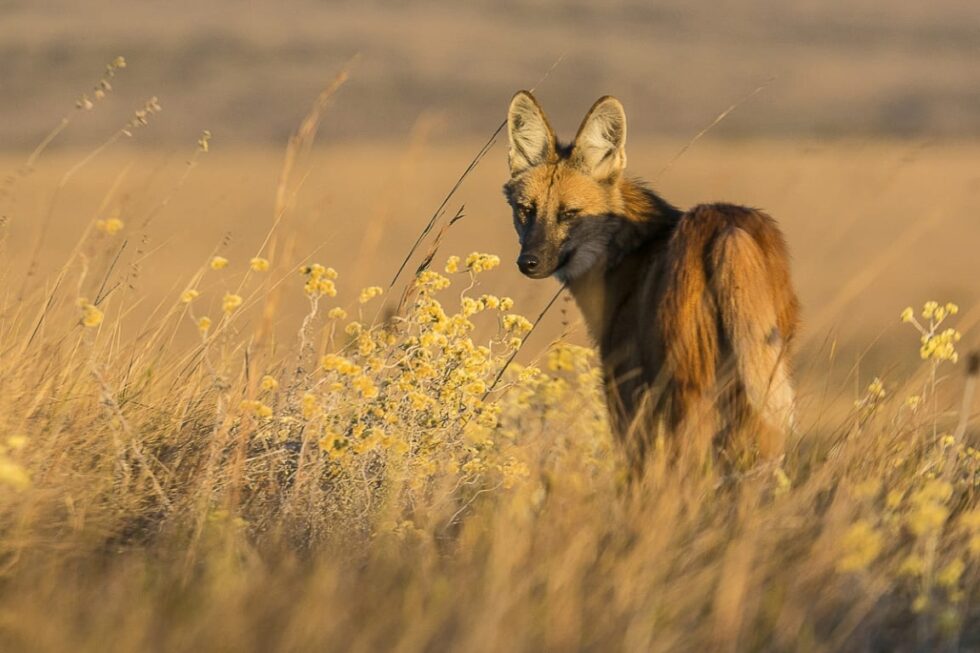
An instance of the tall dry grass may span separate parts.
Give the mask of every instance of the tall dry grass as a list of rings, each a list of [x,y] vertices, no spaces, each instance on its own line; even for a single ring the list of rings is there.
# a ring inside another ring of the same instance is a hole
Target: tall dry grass
[[[974,401],[977,360],[957,361],[955,325],[977,319],[937,303],[906,315],[907,361],[921,361],[903,381],[865,383],[844,417],[796,432],[782,464],[732,468],[653,457],[641,486],[624,486],[620,455],[607,430],[593,353],[561,339],[513,358],[533,326],[492,281],[500,259],[482,252],[458,258],[429,245],[424,265],[390,290],[368,286],[341,305],[344,273],[292,252],[284,222],[303,177],[302,161],[327,97],[323,97],[290,147],[270,230],[250,257],[225,257],[217,250],[188,270],[158,264],[152,273],[177,277],[171,292],[155,305],[124,289],[140,271],[121,268],[119,230],[135,228],[111,212],[118,179],[56,275],[12,286],[6,272],[0,338],[0,647],[4,650],[463,650],[467,651],[558,650],[969,650],[980,646],[978,465]],[[286,297],[303,298],[308,308],[283,337],[279,313]],[[129,247],[143,247],[142,269],[155,265],[136,228]],[[191,161],[208,154],[205,139]]]

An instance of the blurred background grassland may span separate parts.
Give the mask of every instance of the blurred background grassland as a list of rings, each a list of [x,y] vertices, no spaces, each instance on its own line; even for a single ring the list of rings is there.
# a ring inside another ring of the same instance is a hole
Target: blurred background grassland
[[[622,99],[628,111],[630,173],[649,179],[669,199],[685,207],[701,201],[729,200],[761,207],[778,218],[789,236],[807,316],[821,311],[857,271],[884,257],[859,293],[850,292],[835,327],[875,335],[888,324],[884,310],[933,292],[969,301],[975,298],[977,222],[971,214],[979,188],[974,141],[980,134],[980,28],[972,3],[950,0],[935,3],[817,2],[619,2],[411,2],[169,3],[166,11],[151,3],[4,0],[0,5],[0,142],[6,170],[13,170],[65,114],[72,120],[19,190],[9,223],[13,270],[35,237],[39,221],[30,217],[62,174],[128,121],[147,98],[158,95],[165,110],[133,139],[124,139],[83,167],[61,193],[45,260],[56,263],[91,218],[145,213],[170,194],[202,129],[213,132],[212,153],[155,219],[147,237],[160,258],[197,261],[221,241],[237,259],[251,250],[270,224],[283,147],[319,92],[352,56],[359,55],[350,80],[333,100],[290,223],[305,257],[316,242],[322,257],[345,267],[351,287],[381,282],[389,276],[446,191],[499,123],[513,91],[536,84],[560,59],[538,92],[559,133],[569,139],[592,100],[608,92]],[[499,141],[449,205],[450,212],[465,203],[467,218],[454,228],[446,247],[468,249],[480,241],[509,261],[517,249],[499,188],[506,174],[505,149]],[[78,112],[72,106],[94,85],[103,66],[122,53],[130,64],[95,110]],[[768,82],[665,171],[680,147],[732,104]],[[523,282],[507,264],[500,284],[540,301],[552,285]],[[888,256],[882,248],[923,221],[934,225]],[[164,280],[144,274],[140,289],[154,299]],[[872,302],[867,311],[855,312],[857,302]]]

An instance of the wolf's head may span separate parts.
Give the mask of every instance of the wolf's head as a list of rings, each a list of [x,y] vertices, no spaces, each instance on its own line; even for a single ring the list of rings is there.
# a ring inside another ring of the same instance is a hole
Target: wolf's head
[[[533,279],[556,275],[563,281],[570,281],[603,261],[617,217],[624,213],[623,189],[620,183],[625,165],[626,118],[621,102],[610,96],[600,98],[587,113],[571,145],[559,144],[546,116],[531,93],[521,90],[511,100],[508,117],[510,180],[504,185],[504,192],[513,210],[514,224],[520,240],[521,250],[517,262],[520,271]]]

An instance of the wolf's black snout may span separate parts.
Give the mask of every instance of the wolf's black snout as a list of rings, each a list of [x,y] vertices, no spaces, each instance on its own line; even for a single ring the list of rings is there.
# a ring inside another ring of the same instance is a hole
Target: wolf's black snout
[[[530,254],[521,254],[518,259],[517,262],[520,271],[526,275],[534,273],[537,269],[540,263],[539,259],[536,255]]]

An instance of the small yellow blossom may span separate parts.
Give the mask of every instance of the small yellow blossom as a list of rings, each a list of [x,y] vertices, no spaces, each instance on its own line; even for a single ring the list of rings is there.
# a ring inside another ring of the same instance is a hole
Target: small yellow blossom
[[[928,608],[929,604],[929,598],[924,594],[918,594],[911,604],[911,610],[915,613],[922,613]]]
[[[877,558],[883,546],[883,537],[869,522],[862,520],[853,524],[843,537],[842,546],[844,553],[837,563],[837,569],[842,572],[860,571],[864,569]]]
[[[5,457],[0,457],[0,484],[8,485],[15,490],[23,490],[30,486],[31,480],[27,471],[18,463]]]
[[[501,302],[500,298],[494,295],[485,294],[480,298],[480,302],[482,302],[486,309],[493,310],[500,308]]]
[[[96,228],[109,235],[114,235],[123,229],[125,225],[123,221],[116,217],[112,217],[104,220],[96,220]]]
[[[950,589],[954,588],[958,585],[960,578],[965,570],[965,566],[962,560],[955,558],[948,564],[944,568],[940,570],[935,579],[939,585]]]
[[[570,347],[564,346],[559,342],[548,351],[548,368],[552,371],[569,371],[574,369],[574,360],[572,351]]]
[[[222,305],[222,310],[227,314],[229,314],[242,305],[244,299],[239,295],[230,293],[226,293],[223,298]]]
[[[353,337],[359,335],[361,332],[363,327],[360,323],[356,321],[352,321],[346,325],[345,330],[346,334]]]
[[[330,319],[345,319],[347,316],[347,312],[343,308],[335,307],[330,309],[327,314]]]
[[[202,334],[207,334],[212,324],[212,320],[206,316],[202,316],[197,322],[197,326],[199,330]]]
[[[509,332],[515,332],[519,334],[529,332],[533,329],[533,324],[523,316],[515,314],[510,314],[503,316],[503,325],[505,330]]]
[[[343,457],[350,443],[347,438],[334,432],[327,431],[324,435],[318,442],[319,448],[333,459],[338,459]]]
[[[961,338],[961,334],[954,329],[950,328],[940,333],[931,333],[923,335],[921,339],[920,355],[923,360],[933,359],[939,361],[949,361],[955,363],[958,359],[958,354],[955,349],[955,343],[959,342]]]
[[[257,272],[263,272],[268,271],[270,267],[270,263],[267,259],[259,257],[253,257],[250,261],[250,270]]]
[[[445,266],[444,271],[449,274],[457,273],[459,269],[460,257],[453,255],[448,258]]]
[[[267,418],[272,417],[273,411],[270,407],[257,400],[243,400],[240,405],[242,409],[262,418]]]
[[[925,569],[925,562],[919,554],[912,553],[905,558],[900,565],[898,571],[899,575],[916,576],[921,576]]]
[[[369,333],[365,332],[358,337],[358,350],[361,356],[368,356],[376,350],[377,346]]]
[[[321,364],[324,370],[329,371],[339,370],[349,362],[339,355],[333,354],[326,354],[321,360]]]
[[[200,292],[195,289],[188,289],[183,292],[180,299],[182,303],[189,303],[193,301],[200,296]]]
[[[278,387],[278,381],[273,377],[269,375],[264,375],[260,382],[260,386],[263,390],[270,391],[275,391]]]
[[[97,327],[102,323],[104,316],[102,311],[85,299],[81,299],[77,302],[82,311],[81,323],[86,327]]]
[[[378,286],[370,286],[361,290],[359,297],[359,303],[363,304],[368,302],[375,297],[380,296],[383,292],[382,288]]]
[[[432,270],[423,270],[416,278],[416,287],[423,291],[434,290],[441,290],[449,287],[451,283],[449,279]]]
[[[209,265],[212,270],[219,270],[223,269],[227,266],[229,262],[227,258],[220,256],[214,256],[210,261]]]
[[[912,533],[918,536],[937,531],[944,525],[949,514],[949,509],[946,504],[952,493],[952,487],[948,482],[932,480],[928,482],[911,498],[912,508],[906,517],[908,526]]]
[[[303,395],[301,402],[301,408],[303,417],[308,420],[311,419],[317,415],[319,411],[319,405],[316,396],[308,392]]]
[[[868,387],[868,392],[869,396],[875,399],[883,399],[886,395],[883,383],[879,377],[875,377]]]
[[[463,297],[461,302],[460,311],[464,317],[469,317],[484,310],[485,306],[481,300],[476,300],[470,297]]]
[[[333,268],[328,268],[315,262],[314,264],[301,268],[301,273],[308,277],[304,286],[305,293],[312,298],[317,298],[321,296],[335,297],[337,293],[335,281],[337,274]]]
[[[914,313],[913,308],[910,306],[904,309],[901,314],[901,318],[902,322],[909,323],[914,322]]]
[[[500,259],[496,255],[473,252],[466,259],[465,263],[467,268],[475,273],[490,270],[500,265]]]
[[[371,378],[365,375],[360,375],[355,377],[352,383],[354,388],[360,392],[361,396],[367,399],[373,398],[378,395],[378,390]]]

